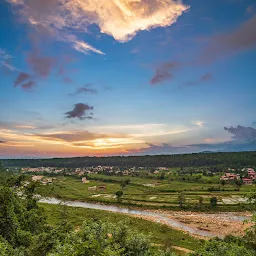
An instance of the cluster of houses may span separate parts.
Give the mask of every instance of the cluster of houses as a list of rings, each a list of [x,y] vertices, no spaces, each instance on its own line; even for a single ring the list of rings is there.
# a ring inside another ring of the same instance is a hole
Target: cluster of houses
[[[126,176],[131,175],[142,170],[145,170],[145,167],[137,167],[139,168],[134,167],[121,170],[119,167],[111,166],[91,166],[93,167],[89,167],[70,169],[63,168],[49,167],[28,168],[22,168],[22,173],[32,173],[45,174],[43,173],[60,174],[73,175],[82,177],[88,174],[96,174],[103,173],[111,175],[117,175]],[[154,174],[157,174],[163,171],[168,171],[169,169],[165,167],[159,167],[155,169]]]
[[[242,180],[243,183],[247,185],[249,185],[253,184],[256,179],[256,173],[253,168],[244,168],[240,171],[243,173],[242,175],[234,173],[231,173],[229,172],[224,175],[220,177],[220,180],[229,181]],[[231,170],[234,171],[236,170]]]
[[[243,178],[243,182],[247,184],[252,184],[256,179],[256,171],[255,173],[254,169],[250,168],[248,168],[247,173],[248,178]]]
[[[32,181],[41,183],[42,185],[46,185],[51,184],[56,180],[58,179],[54,178],[45,177],[41,175],[35,175],[31,177]],[[99,185],[101,186],[96,186],[88,187],[88,191],[105,191],[107,189],[106,185]],[[81,180],[83,184],[86,184],[90,182],[86,177],[83,177]]]
[[[39,182],[43,185],[52,184],[56,178],[52,178],[46,177],[40,175],[36,175],[31,177],[32,181],[37,182]]]
[[[64,170],[64,168],[61,168],[57,169],[54,167],[39,167],[35,168],[22,168],[21,171],[23,173],[56,173],[54,174],[62,173]]]

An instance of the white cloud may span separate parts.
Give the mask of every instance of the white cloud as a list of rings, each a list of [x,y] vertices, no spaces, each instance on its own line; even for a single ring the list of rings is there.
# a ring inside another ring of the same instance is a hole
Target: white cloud
[[[17,69],[15,67],[8,63],[4,61],[2,61],[1,64],[2,66],[10,70],[11,71],[16,71]]]
[[[76,50],[85,53],[91,51],[99,54],[103,54],[101,50],[96,49],[84,41],[77,38],[72,32],[77,31],[87,33],[90,25],[97,25],[102,33],[112,36],[116,41],[125,42],[131,40],[139,31],[152,29],[158,27],[164,27],[172,25],[182,13],[188,9],[180,0],[92,0],[6,0],[17,8],[23,19],[32,26],[41,26],[58,35],[58,39],[70,42]]]
[[[117,132],[127,134],[131,137],[136,138],[144,139],[146,141],[149,137],[153,137],[173,135],[187,132],[192,130],[191,128],[180,126],[179,127],[166,124],[129,124],[125,125],[119,125],[105,126],[91,127],[92,130],[97,131],[101,131],[103,130],[109,132]]]
[[[75,50],[76,48],[76,50],[81,52],[85,54],[89,51],[91,51],[95,53],[102,54],[104,55],[105,54],[101,51],[97,49],[82,41],[79,41],[77,40],[73,42],[73,46]]]
[[[6,50],[0,48],[0,58],[7,60],[7,59],[11,59],[13,57],[11,55],[6,52]]]
[[[17,71],[18,69],[12,65],[10,64],[9,60],[13,58],[7,51],[1,48],[0,49],[0,65],[4,67],[5,68],[9,69],[11,71]]]
[[[206,122],[200,121],[191,121],[191,123],[199,127],[203,127]]]

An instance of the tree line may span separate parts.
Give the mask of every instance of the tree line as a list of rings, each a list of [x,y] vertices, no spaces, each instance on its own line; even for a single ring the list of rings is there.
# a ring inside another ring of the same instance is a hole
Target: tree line
[[[39,167],[43,166],[48,167],[73,168],[96,166],[116,166],[129,168],[130,167],[181,167],[212,167],[213,169],[217,169],[229,167],[235,168],[250,167],[256,167],[256,151],[254,152],[234,152],[228,153],[224,152],[212,153],[199,153],[175,155],[162,155],[130,156],[95,157],[86,157],[64,158],[40,159],[3,159],[2,161],[5,167]]]

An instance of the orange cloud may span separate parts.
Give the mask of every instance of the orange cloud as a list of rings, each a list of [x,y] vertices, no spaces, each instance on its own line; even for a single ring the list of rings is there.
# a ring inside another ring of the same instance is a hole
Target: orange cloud
[[[0,128],[0,137],[5,143],[0,144],[0,156],[55,156],[106,155],[112,155],[126,153],[139,150],[147,147],[149,141],[151,141],[155,139],[159,141],[166,136],[173,136],[190,131],[191,129],[184,127],[176,127],[175,129],[168,125],[162,124],[150,124],[140,125],[117,125],[94,128],[92,128],[94,132],[90,132],[85,130],[61,131],[61,130],[53,132],[44,132],[38,133],[36,127],[20,125],[18,130],[17,126],[6,128]],[[30,132],[24,132],[23,127],[32,128],[27,130]],[[103,133],[100,131],[106,131]]]
[[[118,41],[125,42],[132,39],[139,31],[152,29],[158,27],[164,27],[172,25],[182,13],[189,8],[183,4],[181,0],[97,0],[49,0],[45,1],[39,0],[28,1],[22,0],[7,0],[8,2],[17,7],[24,20],[32,26],[39,26],[47,29],[53,33],[57,39],[71,43],[74,49],[85,53],[91,51],[100,54],[104,53],[85,42],[79,39],[71,33],[67,32],[67,28],[80,31],[87,33],[90,25],[95,24],[100,28],[101,33],[109,35]]]

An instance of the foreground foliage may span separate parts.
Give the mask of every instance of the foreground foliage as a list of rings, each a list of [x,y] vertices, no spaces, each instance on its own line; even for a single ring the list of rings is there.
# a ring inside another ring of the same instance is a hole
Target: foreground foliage
[[[35,184],[31,182],[22,189],[21,186],[23,177],[6,172],[0,167],[0,255],[3,256],[74,256],[111,256],[173,256],[174,253],[167,251],[156,251],[152,248],[148,237],[131,229],[124,223],[118,223],[114,224],[109,222],[92,219],[85,221],[81,228],[75,228],[68,221],[64,211],[60,222],[55,226],[51,226],[47,224],[45,214],[34,199]],[[250,256],[255,255],[256,250],[256,227],[255,225],[248,230],[246,235],[242,238],[228,237],[223,240],[218,239],[214,239],[206,243],[204,247],[191,255],[196,256],[236,256],[241,255]]]
[[[173,229],[165,225],[151,221],[140,218],[133,217],[125,215],[120,213],[116,213],[99,210],[74,207],[70,207],[63,205],[59,205],[41,204],[40,202],[39,206],[43,208],[45,213],[47,217],[47,223],[55,227],[61,219],[66,218],[73,226],[78,227],[82,226],[84,220],[91,220],[96,221],[100,220],[107,223],[111,223],[117,226],[121,223],[125,223],[128,228],[132,233],[133,230],[141,232],[150,239],[150,242],[158,247],[167,248],[171,248],[172,246],[176,246],[192,250],[197,250],[203,245],[203,241],[197,239],[181,231]]]

